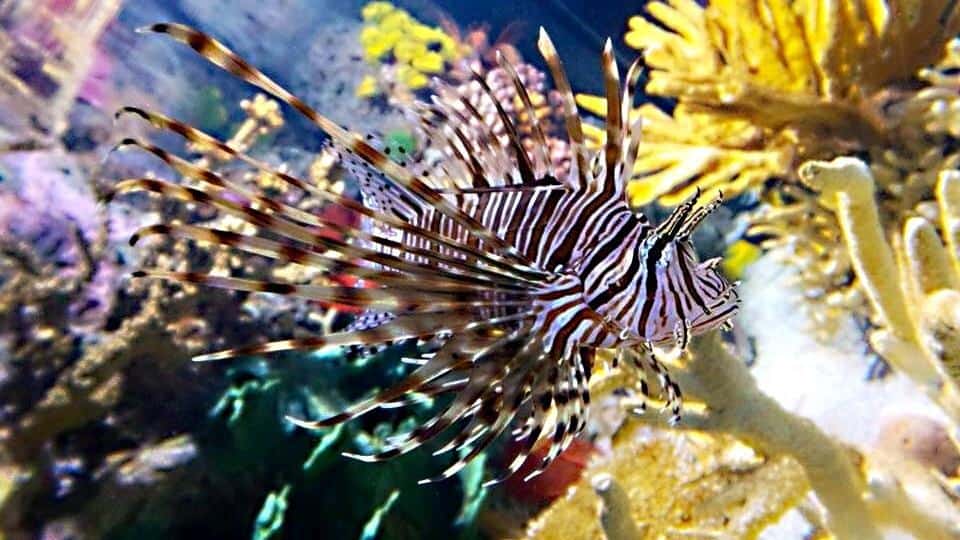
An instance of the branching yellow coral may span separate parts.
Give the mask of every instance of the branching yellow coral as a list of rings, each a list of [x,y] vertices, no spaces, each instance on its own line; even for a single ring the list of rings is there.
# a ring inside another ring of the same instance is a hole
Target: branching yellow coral
[[[960,10],[950,1],[845,0],[837,2],[822,0],[714,0],[705,8],[693,0],[671,0],[647,4],[647,15],[630,18],[626,42],[641,51],[651,71],[646,92],[676,99],[679,105],[671,117],[648,104],[639,111],[647,121],[635,174],[641,187],[630,187],[633,203],[642,204],[657,198],[670,206],[687,198],[696,187],[734,194],[774,176],[791,177],[797,164],[811,158],[827,158],[876,144],[894,144],[900,139],[899,122],[906,109],[887,107],[906,98],[906,86],[921,70],[943,58],[945,45],[960,29]],[[936,92],[924,102],[927,110],[949,108],[954,103]],[[940,85],[946,76],[925,72],[927,85]],[[660,157],[666,145],[674,145],[672,160]],[[581,105],[589,108],[590,100],[581,98]]]
[[[361,13],[364,23],[360,36],[365,61],[377,66],[391,63],[393,80],[410,90],[422,89],[427,85],[430,75],[442,73],[448,64],[462,58],[470,52],[468,48],[439,28],[426,25],[416,19],[406,11],[389,2],[375,1],[364,6]],[[370,97],[380,94],[382,90],[375,75],[367,75],[358,86],[355,93],[360,97]]]
[[[956,336],[960,323],[957,310],[948,308],[960,299],[960,272],[960,254],[944,246],[936,229],[937,224],[919,216],[907,219],[900,230],[889,236],[882,226],[875,196],[875,182],[870,170],[862,161],[852,158],[839,158],[831,162],[809,162],[801,168],[800,175],[804,182],[821,193],[825,204],[836,213],[847,249],[861,287],[866,293],[881,326],[870,335],[871,345],[888,361],[919,384],[956,422],[960,422],[960,397],[956,385],[960,352]],[[950,227],[957,222],[960,199],[960,172],[953,171],[940,174],[937,189],[940,210],[939,221],[947,238],[951,236]]]

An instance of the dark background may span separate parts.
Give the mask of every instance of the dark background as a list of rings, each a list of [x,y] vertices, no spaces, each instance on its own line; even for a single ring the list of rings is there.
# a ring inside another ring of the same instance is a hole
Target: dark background
[[[539,63],[540,56],[536,48],[537,31],[541,24],[548,30],[562,57],[573,87],[580,91],[599,92],[602,88],[599,73],[599,58],[605,39],[609,37],[612,41],[622,71],[636,58],[637,52],[627,47],[623,40],[629,17],[643,12],[644,0],[636,0],[621,2],[606,0],[473,0],[466,1],[446,0],[437,1],[418,0],[397,1],[415,12],[427,12],[431,9],[439,9],[448,14],[463,27],[480,21],[490,26],[491,36],[497,36],[505,29],[510,29],[511,42],[519,49],[525,59]]]

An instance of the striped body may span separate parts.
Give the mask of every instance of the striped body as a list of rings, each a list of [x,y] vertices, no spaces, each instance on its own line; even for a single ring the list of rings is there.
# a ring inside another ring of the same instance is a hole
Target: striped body
[[[210,37],[181,25],[159,24],[148,28],[183,42],[215,64],[287,103],[330,136],[344,163],[362,185],[363,204],[276,169],[196,129],[160,114],[131,107],[122,109],[198,145],[217,150],[308,195],[358,215],[364,226],[346,226],[272,200],[152,145],[126,139],[121,146],[136,146],[156,156],[198,187],[188,187],[148,178],[122,180],[111,196],[139,190],[206,206],[239,218],[271,234],[259,236],[181,224],[158,224],[139,231],[130,242],[154,235],[191,238],[363,280],[371,287],[317,286],[148,269],[137,274],[242,290],[294,295],[366,310],[372,314],[341,333],[254,345],[203,355],[199,361],[327,346],[366,346],[396,340],[444,337],[442,346],[401,382],[326,419],[290,421],[309,429],[337,424],[378,408],[405,404],[415,395],[451,395],[440,412],[377,455],[350,455],[370,462],[405,453],[440,435],[452,433],[437,454],[456,451],[461,456],[434,480],[452,476],[509,428],[522,447],[500,479],[520,470],[539,442],[550,446],[533,475],[543,470],[585,428],[589,402],[589,379],[597,348],[640,348],[636,368],[654,373],[676,419],[680,410],[680,391],[652,353],[654,344],[685,347],[689,336],[728,323],[738,305],[737,293],[716,271],[716,260],[698,264],[689,237],[718,201],[699,206],[696,196],[655,227],[627,206],[622,186],[636,159],[640,121],[628,121],[640,63],[631,66],[622,89],[609,44],[602,55],[607,96],[607,144],[599,151],[587,150],[570,87],[550,39],[542,31],[539,44],[563,99],[571,166],[559,177],[546,153],[548,145],[528,95],[513,66],[501,60],[501,67],[511,76],[531,124],[532,149],[525,149],[515,124],[478,75],[477,80],[497,114],[494,122],[451,88],[438,83],[436,99],[412,111],[422,139],[430,142],[429,154],[405,163],[391,160],[375,141],[334,124]]]
[[[581,278],[587,304],[621,329],[631,329],[627,335],[615,336],[605,331],[594,336],[590,341],[592,346],[615,347],[626,341],[664,343],[673,339],[677,324],[682,320],[708,329],[717,326],[727,319],[736,306],[735,302],[714,302],[709,314],[703,310],[707,302],[681,292],[695,289],[701,298],[713,298],[726,292],[727,288],[724,278],[714,271],[696,271],[698,265],[689,246],[674,247],[674,262],[668,270],[661,264],[653,268],[655,294],[648,296],[639,286],[649,270],[640,248],[655,230],[646,220],[619,201],[599,203],[600,194],[556,189],[533,191],[513,191],[460,195],[455,202],[459,208],[515,247],[521,254],[540,268],[560,268]],[[465,242],[470,240],[469,233],[452,220],[430,208],[418,208],[398,213],[409,223]],[[414,234],[391,231],[386,233],[405,246],[428,249],[431,242]],[[457,253],[441,250],[446,256],[457,257]],[[643,316],[645,303],[650,305],[647,315]],[[425,261],[411,254],[411,260]]]
[[[449,202],[515,248],[525,258],[538,268],[555,269],[579,277],[587,305],[612,324],[596,326],[589,335],[579,334],[570,338],[593,347],[614,347],[630,343],[665,344],[687,330],[677,325],[685,325],[700,332],[714,328],[726,322],[737,308],[737,297],[715,267],[717,260],[699,265],[691,245],[685,241],[669,243],[662,248],[661,257],[650,257],[649,253],[655,242],[655,230],[643,215],[632,211],[622,199],[596,189],[594,183],[586,188],[560,185],[551,177],[542,190],[509,189],[523,186],[499,182],[503,190],[447,195]],[[377,192],[380,197],[367,197],[365,203],[370,207],[390,212],[412,225],[483,248],[483,241],[472,237],[467,229],[429,205],[418,204],[380,179],[368,178],[358,171],[365,193]],[[435,249],[446,257],[467,260],[454,250],[447,250],[414,233],[383,227],[377,232],[408,248]],[[397,249],[390,252],[422,263],[427,260],[410,254],[409,249]]]

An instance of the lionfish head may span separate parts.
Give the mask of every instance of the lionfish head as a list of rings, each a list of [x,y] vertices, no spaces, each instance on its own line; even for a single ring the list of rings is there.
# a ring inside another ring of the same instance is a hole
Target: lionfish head
[[[695,208],[699,191],[692,198],[679,207],[640,244],[638,254],[645,263],[636,283],[640,288],[638,296],[644,300],[637,305],[630,329],[645,341],[660,344],[676,341],[684,346],[689,337],[726,325],[738,311],[739,299],[734,286],[718,269],[720,258],[700,262],[690,237],[696,228],[721,202],[719,198],[699,208]]]

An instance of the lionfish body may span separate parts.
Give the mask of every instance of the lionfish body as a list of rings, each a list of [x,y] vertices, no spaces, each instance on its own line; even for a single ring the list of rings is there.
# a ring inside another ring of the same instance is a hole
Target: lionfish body
[[[186,43],[210,61],[289,104],[329,135],[364,192],[364,205],[272,168],[193,128],[159,114],[132,108],[125,109],[190,141],[218,149],[297,188],[362,216],[366,226],[350,229],[258,195],[149,144],[125,140],[156,155],[200,186],[195,188],[147,179],[123,180],[114,192],[150,191],[181,200],[205,204],[240,217],[271,234],[269,238],[187,225],[154,225],[139,232],[131,242],[152,233],[221,243],[244,251],[355,276],[372,286],[365,288],[300,285],[156,270],[138,273],[237,289],[295,295],[370,310],[344,332],[239,348],[206,355],[203,360],[334,345],[362,346],[404,339],[443,338],[441,347],[400,383],[323,420],[290,419],[309,429],[338,424],[380,407],[408,403],[417,394],[453,396],[437,415],[374,456],[352,456],[372,462],[405,453],[447,431],[454,434],[437,453],[457,450],[461,457],[437,478],[450,477],[510,427],[523,448],[506,468],[504,478],[520,469],[540,441],[550,445],[537,470],[541,471],[584,429],[589,401],[588,382],[597,348],[640,347],[638,366],[654,370],[675,416],[679,411],[679,391],[651,353],[652,345],[675,344],[685,348],[687,337],[728,323],[738,307],[736,291],[716,270],[716,260],[698,263],[689,236],[718,201],[698,207],[695,196],[656,228],[628,207],[623,190],[638,149],[640,121],[629,122],[630,100],[639,76],[639,61],[631,67],[622,90],[608,43],[603,60],[608,109],[606,146],[598,152],[586,149],[571,89],[550,39],[541,31],[540,48],[564,97],[565,123],[572,154],[569,172],[559,177],[545,152],[546,142],[526,91],[510,64],[503,61],[532,120],[533,150],[524,150],[517,128],[480,78],[476,78],[499,113],[491,122],[454,89],[438,84],[436,98],[415,110],[420,132],[442,155],[430,164],[394,162],[367,137],[352,133],[324,117],[210,37],[181,25],[157,24],[149,29]],[[317,233],[328,227],[354,240],[344,241]]]

